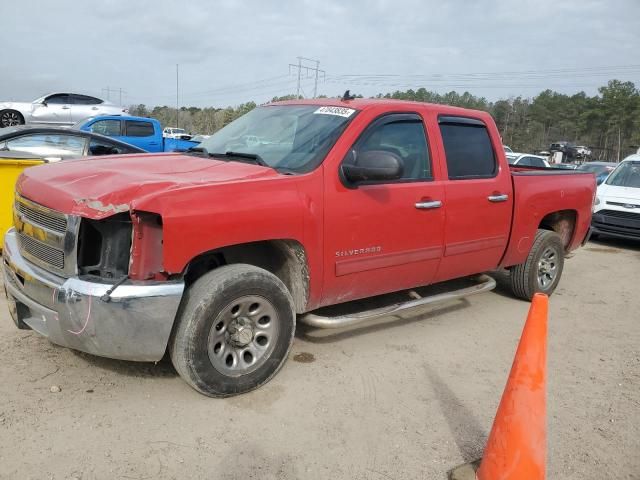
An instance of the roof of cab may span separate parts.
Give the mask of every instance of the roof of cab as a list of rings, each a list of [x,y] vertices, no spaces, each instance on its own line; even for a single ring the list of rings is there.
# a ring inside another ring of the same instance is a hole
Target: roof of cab
[[[314,99],[289,100],[269,103],[266,105],[306,105],[333,106],[349,108],[362,111],[372,108],[378,108],[383,106],[392,107],[413,107],[417,110],[421,110],[425,109],[447,114],[458,115],[469,115],[472,111],[475,116],[489,116],[488,112],[440,104],[392,99],[364,98],[358,98],[351,100],[343,100],[340,98],[320,98]]]

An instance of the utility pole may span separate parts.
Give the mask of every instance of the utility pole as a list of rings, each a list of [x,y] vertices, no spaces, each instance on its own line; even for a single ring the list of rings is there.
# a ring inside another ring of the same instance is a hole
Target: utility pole
[[[320,62],[317,60],[304,57],[298,56],[298,64],[289,64],[289,72],[291,73],[291,68],[297,69],[297,90],[296,94],[298,98],[300,97],[301,85],[302,71],[304,70],[306,74],[306,78],[310,78],[310,73],[314,71],[314,89],[313,98],[317,97],[317,90],[319,75],[322,74],[324,80],[326,76],[326,71],[319,69]],[[316,65],[314,67],[304,64],[312,62]]]
[[[301,75],[302,67],[301,63],[302,61],[302,57],[297,57],[298,59],[298,66],[297,85],[297,91],[296,98],[298,99],[300,96]]]
[[[179,126],[179,64],[176,64],[176,128],[180,127]]]
[[[318,75],[319,73],[319,61],[317,60],[315,61],[316,65],[315,72],[314,91],[313,98],[316,98],[317,96]]]

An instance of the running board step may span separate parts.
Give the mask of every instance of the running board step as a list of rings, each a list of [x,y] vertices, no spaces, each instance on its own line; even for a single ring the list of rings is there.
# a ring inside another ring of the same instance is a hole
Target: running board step
[[[434,304],[457,299],[493,290],[496,286],[496,281],[488,275],[483,274],[476,277],[478,284],[450,292],[434,295],[427,297],[421,297],[413,290],[408,293],[415,299],[409,301],[347,315],[335,316],[331,317],[318,315],[313,313],[309,313],[302,315],[299,319],[304,323],[313,327],[320,328],[339,328],[356,324],[376,318],[403,312],[430,304]]]

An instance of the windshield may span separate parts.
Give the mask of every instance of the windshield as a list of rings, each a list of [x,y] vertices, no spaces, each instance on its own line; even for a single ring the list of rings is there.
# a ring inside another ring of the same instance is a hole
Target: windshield
[[[275,105],[256,108],[228,125],[201,143],[199,147],[205,149],[210,155],[223,154],[229,152],[256,155],[268,166],[298,173],[304,173],[312,170],[319,164],[342,132],[350,119],[354,117],[356,110],[340,107],[320,107],[316,105]]]
[[[616,186],[636,188],[640,188],[640,161],[625,161],[619,165],[616,169],[608,178],[606,182],[607,185]]]
[[[171,133],[177,134],[175,133],[181,134],[187,132],[183,129],[175,128],[174,129],[170,129]]]

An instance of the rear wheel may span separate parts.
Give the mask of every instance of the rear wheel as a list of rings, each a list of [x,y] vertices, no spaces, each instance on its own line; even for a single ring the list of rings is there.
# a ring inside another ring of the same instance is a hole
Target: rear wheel
[[[205,274],[190,286],[185,294],[170,343],[170,356],[176,369],[183,379],[199,392],[209,396],[221,397],[243,393],[256,388],[270,380],[284,364],[292,344],[295,327],[295,316],[292,298],[286,287],[276,276],[265,270],[250,265],[236,264],[221,267]]]
[[[560,236],[553,231],[543,230],[538,230],[533,244],[525,262],[511,268],[510,275],[511,287],[515,296],[529,301],[535,293],[544,293],[550,296],[557,286],[561,277],[564,263],[564,248]]]
[[[12,126],[21,125],[25,123],[24,118],[18,111],[12,110],[4,110],[0,112],[0,127],[8,127]]]

